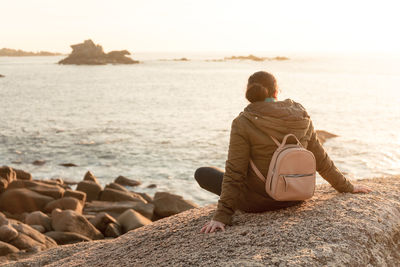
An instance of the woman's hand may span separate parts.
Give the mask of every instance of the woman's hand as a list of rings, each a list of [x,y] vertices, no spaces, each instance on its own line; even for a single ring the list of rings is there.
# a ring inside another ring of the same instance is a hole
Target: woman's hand
[[[214,232],[219,229],[221,229],[223,232],[225,229],[225,224],[217,221],[211,220],[211,221],[206,223],[201,230],[202,233],[210,233]]]
[[[361,185],[354,185],[354,189],[353,189],[352,193],[368,193],[372,191],[373,190],[368,187]]]

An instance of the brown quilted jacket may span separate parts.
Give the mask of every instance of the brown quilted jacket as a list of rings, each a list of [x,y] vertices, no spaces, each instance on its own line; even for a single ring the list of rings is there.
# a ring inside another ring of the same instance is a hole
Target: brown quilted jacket
[[[295,134],[305,148],[311,151],[315,155],[318,173],[339,192],[353,192],[353,186],[335,166],[318,140],[311,119],[302,105],[289,99],[284,101],[270,102],[257,102],[249,104],[241,114],[233,120],[231,130],[228,157],[226,163],[221,195],[218,203],[218,207],[213,219],[230,225],[232,216],[237,209],[248,212],[259,212],[270,210],[272,206],[280,205],[285,206],[291,203],[277,202],[267,195],[263,182],[258,178],[249,166],[249,161],[251,157],[258,168],[265,176],[273,154],[277,147],[268,135],[272,135],[281,141],[286,134],[290,133]]]

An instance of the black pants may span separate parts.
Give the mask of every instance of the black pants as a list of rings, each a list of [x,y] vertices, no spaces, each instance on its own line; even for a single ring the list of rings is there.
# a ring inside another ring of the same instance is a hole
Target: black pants
[[[220,196],[221,192],[223,176],[224,175],[224,171],[215,167],[201,167],[196,170],[194,176],[200,187],[219,196]]]

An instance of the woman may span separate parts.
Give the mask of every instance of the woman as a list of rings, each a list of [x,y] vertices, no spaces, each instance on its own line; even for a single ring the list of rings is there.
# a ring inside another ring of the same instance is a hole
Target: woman
[[[224,230],[225,225],[231,224],[232,214],[238,209],[247,212],[260,212],[288,207],[301,203],[297,201],[274,201],[265,191],[265,187],[263,183],[249,166],[250,157],[254,162],[257,168],[265,175],[273,154],[277,147],[269,135],[281,140],[287,134],[292,133],[299,139],[303,146],[313,153],[316,159],[317,172],[339,192],[368,193],[370,189],[361,185],[352,185],[335,166],[318,140],[311,119],[302,105],[291,100],[277,101],[277,83],[273,75],[263,71],[255,73],[249,77],[246,93],[246,97],[251,103],[232,121],[229,150],[225,168],[225,173],[215,168],[203,167],[196,170],[195,178],[201,187],[220,196],[217,209],[212,220],[202,228],[201,232],[210,233],[219,229]]]

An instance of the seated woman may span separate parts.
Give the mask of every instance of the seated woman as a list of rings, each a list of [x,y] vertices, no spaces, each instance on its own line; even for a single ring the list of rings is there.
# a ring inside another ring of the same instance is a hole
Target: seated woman
[[[201,187],[220,196],[216,213],[211,221],[202,228],[200,232],[209,233],[219,229],[224,230],[225,225],[230,225],[233,213],[238,209],[247,212],[260,212],[288,207],[302,202],[296,201],[276,201],[267,194],[263,183],[249,166],[250,157],[262,174],[266,174],[273,154],[277,146],[269,136],[273,136],[281,141],[284,136],[290,133],[294,134],[300,141],[302,145],[314,154],[316,161],[316,168],[320,175],[332,185],[338,192],[367,193],[372,190],[364,186],[351,184],[336,167],[325,151],[318,139],[311,120],[308,114],[302,105],[291,100],[277,101],[277,83],[273,75],[263,71],[255,73],[249,77],[246,93],[246,98],[251,102],[232,122],[228,155],[224,172],[216,168],[204,167],[197,169],[195,173],[195,178]]]

